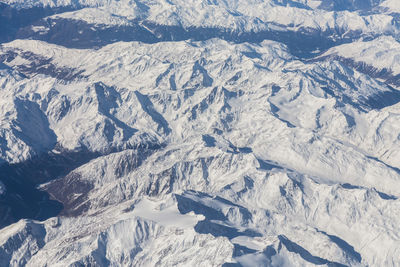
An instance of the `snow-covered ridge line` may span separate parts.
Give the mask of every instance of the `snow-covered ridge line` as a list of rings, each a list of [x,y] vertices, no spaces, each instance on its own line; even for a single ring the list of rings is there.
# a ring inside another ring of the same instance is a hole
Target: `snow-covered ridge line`
[[[140,2],[112,2],[102,8],[85,8],[80,10],[54,15],[54,17],[86,21],[90,24],[113,24],[118,23],[118,19],[129,21],[135,19],[141,19],[164,25],[180,25],[184,27],[223,27],[234,30],[247,31],[257,31],[265,29],[265,24],[271,23],[283,26],[289,30],[297,30],[301,28],[311,28],[323,31],[340,27],[344,31],[361,31],[365,33],[371,31],[379,32],[388,31],[394,28],[392,24],[393,18],[387,14],[362,15],[346,11],[335,12],[320,10],[310,10],[288,6],[277,5],[272,2],[261,2],[253,1],[235,4],[231,2],[218,2],[214,4],[204,1],[188,1],[174,0],[176,1]]]
[[[48,7],[52,8],[72,6],[77,7],[94,6],[92,7],[100,6],[111,3],[114,0],[38,0],[1,0],[0,3],[3,3],[9,5],[14,8],[21,9],[27,9],[35,7]]]
[[[273,0],[269,1],[207,0],[36,1],[8,0],[14,6],[39,5],[35,8],[18,10],[7,5],[3,13],[13,15],[0,17],[10,25],[5,35],[0,35],[0,162],[0,202],[0,266],[225,266],[257,267],[272,266],[396,266],[400,249],[400,91],[390,85],[398,68],[398,16],[381,7],[391,1]],[[56,10],[63,12],[65,3],[81,10],[52,15]],[[21,16],[37,11],[30,20],[20,20]]]
[[[400,45],[399,41],[391,36],[382,36],[382,37],[367,41],[359,41],[334,47],[325,52],[321,57],[334,56],[351,59],[357,62],[362,62],[373,67],[378,70],[387,70],[389,75],[396,76],[400,74]]]
[[[88,24],[83,21],[79,21],[58,18],[53,20],[49,19],[45,21],[38,22],[36,26],[28,27],[21,29],[16,36],[20,39],[33,39],[40,40],[64,46],[69,48],[90,49],[97,49],[106,45],[121,41],[129,42],[134,41],[140,41],[146,43],[152,43],[189,40],[201,41],[216,38],[222,39],[234,43],[242,43],[246,42],[255,43],[259,43],[265,40],[272,40],[286,44],[289,48],[292,54],[304,58],[310,58],[332,47],[345,43],[349,43],[360,38],[376,38],[372,33],[365,34],[359,31],[348,31],[344,34],[341,34],[341,29],[322,31],[311,28],[302,28],[298,31],[287,30],[283,25],[266,25],[265,30],[253,31],[238,31],[231,29],[217,26],[215,27],[194,27],[184,28],[180,26],[176,26],[157,24],[150,21],[140,21],[130,22],[125,25]],[[68,36],[58,34],[58,32],[67,30]],[[80,31],[75,31],[78,26]]]
[[[396,7],[396,0],[377,0],[365,2],[361,2],[356,0],[339,1],[323,0],[266,0],[265,3],[272,5],[287,7],[293,7],[301,9],[310,10],[316,9],[329,10],[343,11],[343,10],[368,12],[378,12],[382,10],[388,9],[392,12],[396,12],[398,10]],[[70,5],[95,6],[95,7],[109,5],[115,2],[128,3],[134,4],[137,3],[144,3],[142,4],[153,3],[150,1],[139,1],[124,0],[120,1],[110,0],[2,0],[0,1],[15,7],[23,8],[35,6],[49,6],[54,7]],[[240,4],[236,1],[215,1],[211,4],[218,5],[223,5],[231,8]],[[256,1],[248,1],[250,4],[257,3]]]
[[[380,80],[397,88],[400,88],[400,44],[397,40],[390,36],[384,36],[368,41],[363,41],[359,40],[348,44],[339,45],[334,47],[317,57],[310,59],[310,62],[315,62],[323,60],[337,60],[353,68],[370,76]]]
[[[122,40],[129,41],[142,39],[149,42],[171,40],[182,40],[199,36],[210,35],[210,31],[214,31],[213,37],[230,38],[223,37],[227,33],[231,33],[233,39],[257,42],[264,39],[280,40],[274,34],[283,34],[283,32],[306,32],[315,32],[315,35],[323,35],[322,40],[314,40],[316,50],[320,49],[315,44],[344,39],[355,39],[368,36],[373,37],[383,34],[399,36],[399,28],[395,18],[389,14],[378,14],[363,15],[346,11],[331,11],[306,9],[288,5],[284,6],[274,1],[260,2],[254,1],[239,3],[234,1],[216,2],[212,4],[206,1],[163,1],[115,1],[81,2],[94,6],[70,12],[65,12],[48,17],[29,26],[18,30],[14,35],[6,38],[32,38],[59,43],[64,42],[86,43],[89,39],[93,44],[104,45],[105,40],[114,41]],[[57,32],[68,29],[69,36],[61,40]],[[270,33],[261,38],[248,33]],[[71,3],[67,1],[58,3],[49,1],[56,6]],[[81,30],[75,33],[77,24]],[[296,40],[290,43],[302,43]]]
[[[368,65],[364,60],[357,61],[353,58],[348,58],[340,56],[336,54],[331,54],[324,56],[320,57],[310,60],[314,62],[324,60],[322,61],[333,60],[338,61],[348,66],[357,70],[358,71],[368,75],[396,88],[400,88],[400,74],[395,75],[395,74],[391,69],[387,68],[382,68],[376,67],[372,65]],[[395,104],[398,99],[393,99]]]

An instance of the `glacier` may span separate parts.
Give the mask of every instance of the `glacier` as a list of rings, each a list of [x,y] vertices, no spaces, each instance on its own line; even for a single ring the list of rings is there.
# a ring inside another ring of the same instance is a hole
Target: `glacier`
[[[43,0],[37,1],[1,0],[0,8],[0,266],[341,266],[399,266],[400,236],[400,76],[399,11],[395,0],[356,1],[260,0],[185,1],[177,0]]]

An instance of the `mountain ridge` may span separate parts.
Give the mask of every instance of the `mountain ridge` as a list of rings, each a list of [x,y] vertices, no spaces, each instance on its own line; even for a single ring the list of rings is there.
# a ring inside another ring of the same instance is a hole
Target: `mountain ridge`
[[[398,85],[398,18],[390,1],[343,1],[339,4],[333,1],[206,1],[198,2],[168,1],[28,1],[5,1],[1,21],[11,22],[26,12],[43,9],[33,21],[27,21],[1,34],[0,59],[0,218],[0,265],[25,266],[161,266],[397,266],[399,242],[400,124],[400,91]],[[14,10],[15,17],[7,17],[5,10]]]

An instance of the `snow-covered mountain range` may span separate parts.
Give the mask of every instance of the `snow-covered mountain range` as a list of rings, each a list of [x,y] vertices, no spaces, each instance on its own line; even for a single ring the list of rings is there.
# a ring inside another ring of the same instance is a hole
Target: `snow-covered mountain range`
[[[400,266],[400,41],[400,10],[397,0],[345,0],[341,1],[275,0],[208,0],[192,1],[170,0],[44,0],[38,1],[0,0],[0,266],[340,266]]]

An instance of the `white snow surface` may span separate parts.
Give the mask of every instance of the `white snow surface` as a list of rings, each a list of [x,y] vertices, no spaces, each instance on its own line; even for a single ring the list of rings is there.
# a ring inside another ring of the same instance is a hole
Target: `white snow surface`
[[[381,6],[388,9],[389,12],[393,12],[400,13],[400,6],[398,1],[396,0],[385,0],[379,5]]]
[[[345,44],[334,47],[325,52],[322,56],[332,55],[336,55],[342,57],[352,59],[357,62],[361,62],[373,67],[379,70],[386,69],[392,72],[393,75],[397,75],[400,74],[400,43],[395,39],[391,36],[383,36],[370,41],[362,41],[354,42],[349,44]]]
[[[160,225],[169,226],[175,226],[181,228],[193,228],[197,223],[206,218],[201,215],[196,215],[192,212],[192,216],[188,215],[181,215],[176,205],[167,208],[161,209],[157,202],[154,202],[145,198],[136,204],[133,211],[133,215],[152,221],[159,223]]]
[[[32,159],[40,159],[49,154],[64,159],[84,152],[92,158],[37,186],[65,206],[61,214],[43,221],[23,219],[0,230],[0,266],[225,266],[360,266],[399,266],[400,234],[400,89],[377,74],[384,69],[394,77],[400,73],[400,47],[396,37],[398,30],[391,12],[327,11],[320,8],[323,1],[180,1],[116,1],[94,0],[34,1],[4,0],[16,8],[75,6],[78,10],[52,15],[52,19],[67,18],[103,26],[131,25],[135,19],[166,25],[227,28],[242,31],[258,31],[283,25],[290,30],[343,28],[343,36],[354,30],[363,34],[390,33],[392,37],[384,36],[338,45],[307,61],[295,56],[286,45],[273,41],[233,43],[222,40],[159,42],[150,44],[139,42],[118,42],[94,49],[74,49],[37,40],[17,40],[0,44],[0,163],[15,166],[16,173],[22,172]],[[0,203],[12,191],[0,181]],[[393,8],[394,4],[387,0],[376,6]],[[35,31],[45,32],[45,26],[33,26]],[[0,206],[0,215],[12,212]],[[367,67],[379,71],[368,74]],[[50,175],[44,170],[40,175]]]
[[[15,249],[2,251],[14,266],[26,261],[27,266],[88,264],[157,265],[186,265],[216,266],[226,262],[238,262],[244,266],[310,265],[333,262],[349,265],[379,265],[394,266],[399,248],[398,223],[400,175],[399,103],[376,111],[360,100],[391,90],[385,85],[334,61],[326,62],[304,63],[291,56],[284,45],[269,40],[258,44],[234,44],[216,39],[203,42],[116,43],[97,50],[70,49],[33,40],[19,40],[2,45],[1,53],[16,52],[15,58],[5,63],[14,71],[3,70],[1,78],[2,88],[1,108],[2,138],[1,154],[4,161],[18,162],[52,148],[57,143],[66,150],[78,150],[83,147],[106,154],[74,170],[65,178],[44,186],[56,198],[73,183],[91,184],[89,191],[69,196],[65,206],[71,205],[68,216],[58,218],[58,223],[30,223],[41,229],[41,236],[18,227],[15,235],[8,227],[0,231],[4,246],[12,241]],[[144,156],[135,152],[134,146],[143,143],[167,144],[164,148]],[[34,69],[23,68],[41,60],[55,67],[47,74],[36,74]],[[57,79],[57,68],[80,74],[69,80]],[[342,96],[353,100],[355,104],[336,105]],[[327,81],[336,96],[323,93]],[[235,245],[251,251],[243,254],[236,252]],[[226,227],[226,236],[220,234],[218,227]],[[35,119],[27,121],[26,108]],[[34,250],[30,247],[33,242],[42,244]],[[108,154],[116,147],[122,152]],[[307,256],[298,247],[305,249],[312,257]],[[358,91],[353,91],[352,84],[358,84]],[[79,205],[74,207],[74,199],[80,199]],[[201,228],[201,221],[211,223]]]
[[[53,7],[75,7],[75,11],[59,13],[49,17],[53,19],[67,19],[81,21],[95,25],[109,26],[116,25],[131,25],[135,19],[142,20],[161,25],[181,26],[185,28],[194,27],[202,27],[223,28],[229,31],[236,31],[257,32],[282,27],[282,31],[291,30],[295,31],[301,29],[320,31],[330,31],[340,29],[341,36],[346,36],[354,32],[360,32],[366,35],[375,35],[384,33],[398,36],[399,29],[390,13],[384,12],[366,13],[343,11],[332,11],[319,9],[318,1],[284,1],[270,0],[266,1],[250,0],[246,1],[226,0],[209,1],[205,0],[145,0],[141,1],[123,0],[118,1],[114,0],[42,0],[38,1],[4,0],[2,1],[16,8],[29,8],[34,6]],[[299,5],[290,5],[286,2],[296,3]],[[381,5],[394,5],[384,3]]]

